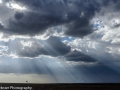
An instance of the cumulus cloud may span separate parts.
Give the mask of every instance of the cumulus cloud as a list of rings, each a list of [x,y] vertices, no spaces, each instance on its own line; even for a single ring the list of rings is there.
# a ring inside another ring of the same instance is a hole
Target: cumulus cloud
[[[110,76],[109,79],[113,76],[111,73],[115,73],[117,78],[120,75],[117,73],[112,71],[110,68],[120,72],[117,68],[119,68],[120,64],[119,57],[120,59],[120,49],[119,45],[120,41],[120,19],[119,5],[120,1],[116,0],[99,0],[101,1],[95,0],[3,0],[0,4],[0,35],[1,33],[0,40],[0,54],[2,58],[2,56],[11,57],[19,57],[18,60],[22,57],[29,57],[33,59],[38,58],[43,55],[48,56],[57,57],[64,57],[66,60],[66,62],[75,63],[77,63],[74,68],[78,71],[81,67],[87,76],[91,75],[91,78],[98,75],[102,77],[106,78],[106,81],[110,81],[106,76]],[[5,73],[9,72],[16,73],[45,73],[52,67],[53,73],[56,69],[52,66],[58,65],[57,64],[46,66],[47,68],[40,67],[37,63],[40,63],[37,61],[34,62],[30,61],[22,61],[29,63],[26,67],[24,63],[21,64],[23,71],[20,71],[19,67],[15,68],[15,60],[10,66],[6,63],[0,68],[0,72]],[[86,66],[82,67],[78,64],[83,62],[88,64]],[[97,65],[89,68],[91,62]],[[1,42],[5,40],[2,38],[9,39],[5,42]],[[101,61],[105,65],[99,65]],[[99,77],[94,77],[99,81],[101,78],[97,79]],[[54,63],[51,60],[50,64]],[[60,74],[58,71],[56,75]],[[77,76],[81,74],[76,73]],[[6,67],[7,64],[10,68]],[[2,60],[0,63],[2,66]],[[120,81],[118,80],[115,78],[116,81]],[[11,39],[8,37],[11,36]],[[109,71],[105,72],[104,70]],[[114,81],[113,78],[111,81]],[[28,36],[28,38],[24,38]],[[70,68],[71,69],[74,67]],[[41,70],[46,70],[44,71]],[[64,71],[65,72],[68,70]]]
[[[27,47],[22,50],[18,51],[18,55],[24,57],[24,56],[31,57],[35,57],[40,55],[44,55],[57,56],[64,55],[68,53],[68,51],[69,53],[71,48],[68,46],[62,43],[59,39],[59,38],[54,37],[50,37],[50,38],[44,41],[34,42],[33,42],[31,47]]]
[[[17,3],[21,5],[26,6],[27,10],[22,12],[20,11],[15,12],[14,16],[13,17],[9,19],[8,24],[5,28],[5,31],[13,34],[24,35],[30,35],[43,34],[48,28],[59,25],[65,25],[67,29],[66,29],[64,33],[67,35],[78,37],[82,37],[89,34],[93,32],[93,26],[90,22],[90,21],[93,17],[95,14],[95,12],[99,11],[99,7],[100,3],[99,3],[94,0],[90,2],[88,0],[84,1],[80,1],[74,0],[76,1],[66,0],[68,1],[60,0],[55,1],[51,0],[50,1],[36,0],[31,0],[27,1],[19,0],[10,1],[12,0],[6,1],[7,0],[3,1],[9,3],[9,4],[13,3]],[[57,8],[54,8],[55,7]]]
[[[71,48],[71,47],[67,45],[60,41],[61,40],[57,37],[51,37],[45,40],[41,40],[31,39],[32,40],[26,39],[19,39],[11,40],[7,42],[2,43],[0,44],[6,45],[8,46],[8,50],[5,51],[7,52],[3,52],[9,55],[11,54],[15,54],[19,57],[29,57],[33,58],[35,57],[39,57],[39,55],[45,55],[57,57],[55,56],[61,56],[66,54],[70,52]]]
[[[96,13],[92,20],[90,21],[94,24],[94,28],[97,30],[92,33],[86,36],[82,39],[78,38],[79,39],[74,40],[65,44],[71,45],[71,46],[74,50],[75,48],[83,53],[85,53],[90,56],[91,56],[97,60],[104,63],[107,67],[108,66],[117,71],[120,72],[117,68],[119,68],[120,60],[119,62],[120,54],[119,50],[120,48],[119,42],[120,40],[119,36],[120,29],[119,25],[120,21],[119,16],[120,12],[119,11],[116,7],[117,7],[117,2],[119,3],[119,1],[114,2],[113,1],[109,1],[105,7],[101,7],[100,11]]]
[[[116,57],[120,54],[119,51],[119,40],[120,42],[119,35],[120,37],[119,33],[120,31],[119,22],[120,24],[119,15],[120,13],[118,9],[117,9],[119,1],[115,0],[117,1],[107,0],[108,1],[102,0],[104,1],[100,1],[99,3],[103,3],[103,5],[100,10],[100,11],[95,13],[95,15],[92,19],[91,21],[94,25],[94,28],[98,29],[97,30],[93,32],[93,33],[86,36],[82,39],[77,39],[72,42],[69,43],[74,44],[73,47],[74,49],[76,45],[76,49],[83,50],[81,51],[92,55],[93,51],[94,51],[94,52],[93,56],[97,54],[98,52],[98,56],[106,55],[106,57],[110,58],[104,53],[107,53],[111,51],[112,52],[108,54],[111,54],[112,59]],[[110,51],[105,51],[107,47],[113,48],[108,50]]]
[[[97,12],[98,14],[101,9],[102,11],[102,8],[113,8],[111,9],[117,11],[119,1],[115,1],[109,0],[105,1],[105,0],[98,1],[94,0],[84,0],[86,1],[80,0],[81,1],[75,0],[58,0],[54,1],[52,0],[48,1],[44,0],[28,0],[30,1],[24,0],[7,0],[3,1],[4,4],[8,3],[10,7],[12,7],[11,5],[15,3],[16,3],[19,5],[27,7],[25,11],[13,11],[12,14],[13,14],[12,17],[6,18],[8,18],[8,22],[6,26],[2,32],[6,32],[10,34],[24,35],[28,35],[32,36],[45,33],[48,28],[53,27],[59,25],[64,25],[66,28],[66,30],[64,30],[64,34],[67,35],[75,37],[83,37],[94,32],[94,27],[91,21],[96,15]],[[119,23],[117,23],[112,27],[119,27]],[[104,14],[104,9],[101,14]],[[7,8],[10,10],[11,10],[9,7]],[[4,7],[1,7],[4,9],[5,5]],[[17,9],[17,6],[16,7]],[[55,7],[57,8],[54,8]]]

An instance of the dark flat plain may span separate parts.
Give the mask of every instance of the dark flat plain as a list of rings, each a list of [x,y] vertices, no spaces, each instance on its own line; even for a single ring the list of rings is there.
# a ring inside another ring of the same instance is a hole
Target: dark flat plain
[[[120,84],[118,83],[88,83],[82,84],[84,83],[80,84],[59,84],[61,83],[53,84],[39,84],[25,83],[0,83],[0,88],[1,86],[4,87],[11,87],[9,86],[18,87],[28,87],[28,86],[33,88],[31,90],[120,90]],[[21,90],[19,89],[0,89],[1,90]],[[24,90],[29,90],[31,89],[21,89]]]

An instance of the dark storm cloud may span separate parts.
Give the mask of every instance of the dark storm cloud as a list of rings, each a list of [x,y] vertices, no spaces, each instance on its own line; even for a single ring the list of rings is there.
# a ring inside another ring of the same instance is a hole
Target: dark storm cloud
[[[22,19],[23,15],[24,17],[24,13],[16,12],[15,16],[14,14],[15,18],[15,19],[19,20]]]
[[[87,62],[94,62],[98,61],[93,58],[83,53],[76,50],[72,52],[71,52],[66,55],[65,54],[65,58],[69,61],[73,61],[80,62],[78,61]]]
[[[5,29],[15,34],[28,35],[36,35],[41,33],[42,35],[45,31],[45,30],[49,28],[50,27],[64,23],[65,23],[62,19],[62,18],[58,16],[51,15],[47,14],[49,15],[42,15],[39,13],[30,12],[24,13],[17,12],[14,16],[15,20],[11,19],[9,21],[9,25],[7,29]]]
[[[15,53],[20,57],[39,57],[37,56],[41,55],[56,56],[54,57],[64,55],[70,52],[71,49],[70,46],[68,46],[60,41],[60,39],[56,37],[51,37],[46,40],[34,40],[32,41],[31,39],[32,45],[30,46],[26,46],[24,47],[24,45],[22,45],[21,40],[15,40],[7,42],[6,45],[8,45],[9,49],[8,53],[9,51],[9,53],[11,52]],[[23,50],[23,46],[24,48]]]
[[[92,0],[91,2],[87,1],[81,3],[77,3],[75,4],[78,9],[77,8],[77,12],[72,11],[68,13],[68,19],[72,20],[69,22],[71,23],[66,25],[68,29],[65,33],[66,34],[72,36],[78,37],[82,37],[91,33],[95,30],[93,30],[93,25],[90,24],[90,20],[94,17],[95,13],[95,12],[99,11],[99,4],[95,1]]]
[[[3,29],[4,27],[0,22],[0,29]]]
[[[115,5],[115,8],[118,12],[120,9],[119,10],[120,7],[120,1],[118,0],[112,0]]]
[[[15,0],[15,2],[21,5],[26,7],[28,10],[29,11],[24,11],[24,13],[18,12],[14,15],[14,19],[11,19],[10,18],[8,28],[7,26],[6,31],[12,32],[13,34],[32,35],[41,34],[45,32],[49,27],[51,27],[59,25],[65,25],[67,28],[67,30],[65,30],[65,34],[68,35],[78,37],[82,37],[91,33],[94,31],[93,28],[94,27],[90,24],[90,20],[94,17],[95,13],[95,12],[99,11],[100,8],[99,8],[101,4],[99,3],[95,0],[54,0],[33,0]]]
[[[116,28],[120,27],[120,23],[113,25],[112,29],[113,27],[113,29]]]
[[[44,55],[57,56],[64,55],[70,52],[70,48],[71,50],[70,46],[68,46],[61,42],[59,38],[55,37],[50,37],[50,38],[44,41],[45,40],[33,43],[32,47],[26,47],[25,49],[18,52],[18,55],[24,57],[35,57],[40,55]]]

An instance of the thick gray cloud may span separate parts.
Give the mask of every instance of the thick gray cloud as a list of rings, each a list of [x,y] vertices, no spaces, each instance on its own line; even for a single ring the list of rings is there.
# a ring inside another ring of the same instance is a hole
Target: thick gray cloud
[[[120,72],[119,67],[120,67],[120,63],[119,59],[120,55],[120,50],[119,46],[120,38],[119,31],[120,33],[120,25],[119,14],[120,1],[116,0],[58,0],[1,0],[5,3],[0,3],[0,32],[4,32],[7,33],[2,35],[5,37],[11,35],[22,35],[27,36],[25,35],[33,36],[38,34],[45,35],[51,38],[44,40],[39,40],[31,38],[29,39],[11,39],[7,42],[1,43],[0,52],[1,56],[0,57],[0,73],[13,73],[32,74],[30,73],[42,74],[46,73],[56,77],[58,76],[60,80],[64,75],[60,78],[59,75],[66,74],[64,78],[68,77],[68,76],[72,75],[77,78],[76,81],[81,77],[83,80],[82,76],[83,74],[84,79],[90,82],[120,82],[120,77],[119,79],[120,74],[115,71]],[[13,8],[9,6],[11,3],[15,3],[21,6],[27,8],[24,10],[20,10]],[[49,56],[53,56],[55,60],[50,60],[50,58],[38,60],[34,57],[42,57],[42,55]],[[59,31],[60,35],[55,35],[61,37],[66,36],[63,38],[63,42],[57,37],[50,37],[55,34],[54,30]],[[59,30],[50,28],[56,26],[60,26],[58,25],[65,27]],[[57,63],[57,56],[63,57],[67,60],[64,61],[60,59]],[[67,36],[78,37],[73,40],[68,40]],[[68,45],[64,44],[64,38],[68,43]],[[33,60],[23,58],[21,57],[29,57]],[[17,59],[11,58],[11,57],[19,56]],[[5,5],[10,2],[8,6]],[[90,22],[93,20],[94,24]],[[94,28],[97,28],[95,32]],[[85,37],[81,39],[79,37]],[[73,53],[72,50],[76,50]],[[61,68],[58,66],[61,65]],[[69,72],[70,69],[70,74]]]
[[[5,29],[4,31],[8,31],[14,33],[12,34],[30,35],[42,34],[43,33],[50,27],[52,27],[58,25],[65,25],[67,28],[67,30],[65,30],[65,34],[68,35],[78,37],[82,37],[91,33],[95,30],[93,30],[93,25],[90,24],[90,20],[92,19],[95,14],[96,11],[99,11],[99,7],[101,4],[94,0],[89,1],[87,0],[83,1],[83,0],[78,1],[78,0],[73,1],[71,0],[65,0],[67,1],[61,0],[55,0],[57,1],[52,0],[48,1],[49,0],[15,0],[14,2],[26,7],[27,9],[27,10],[21,13],[20,11],[16,12],[13,18],[9,20],[9,24],[8,25]]]
[[[67,28],[66,29],[64,32],[64,34],[71,36],[78,37],[82,37],[92,33],[93,31],[94,33],[93,24],[90,23],[91,19],[95,16],[95,13],[100,11],[102,9],[100,8],[106,7],[111,5],[111,2],[114,6],[113,7],[116,11],[117,9],[118,5],[116,4],[120,1],[107,0],[103,0],[99,1],[95,0],[55,0],[57,1],[51,0],[12,0],[5,0],[2,2],[8,3],[6,2],[12,3],[16,3],[24,7],[25,6],[26,8],[27,9],[22,12],[21,11],[13,12],[15,13],[13,17],[11,17],[8,21],[8,25],[4,28],[3,32],[6,32],[11,34],[24,35],[32,35],[42,34],[48,29],[51,27],[53,27],[59,25],[63,25]],[[117,7],[115,7],[116,5]]]
[[[0,29],[3,29],[4,27],[0,22]]]
[[[50,38],[44,41],[45,40],[42,41],[33,43],[32,47],[27,47],[23,50],[20,50],[18,53],[18,55],[24,57],[24,56],[31,57],[35,57],[40,55],[44,55],[57,56],[64,55],[68,53],[69,51],[70,53],[70,48],[71,50],[70,46],[68,46],[62,43],[59,38],[55,37],[50,37]]]
[[[70,52],[71,49],[70,46],[68,46],[60,41],[60,39],[56,37],[51,37],[46,40],[33,40],[35,39],[31,40],[24,40],[26,41],[21,43],[22,40],[20,39],[16,39],[12,41],[6,42],[7,47],[8,45],[9,50],[7,52],[10,54],[11,53],[15,54],[14,53],[20,57],[34,57],[32,58],[37,57],[40,55],[42,55],[55,56],[53,57],[64,55]],[[24,46],[24,44],[26,44],[28,42],[27,46]]]
[[[66,55],[65,54],[65,58],[69,61],[73,61],[80,62],[78,61],[87,62],[94,62],[98,61],[93,58],[85,54],[83,54],[83,53],[76,50],[72,52],[71,52]]]

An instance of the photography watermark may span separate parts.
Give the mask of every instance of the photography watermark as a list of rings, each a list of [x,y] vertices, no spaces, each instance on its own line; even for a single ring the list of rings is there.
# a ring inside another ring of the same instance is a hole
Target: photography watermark
[[[32,87],[26,86],[28,87],[24,87],[12,86],[7,87],[9,86],[0,86],[0,90],[6,90],[4,89],[9,90],[7,89],[12,90],[32,90]]]

